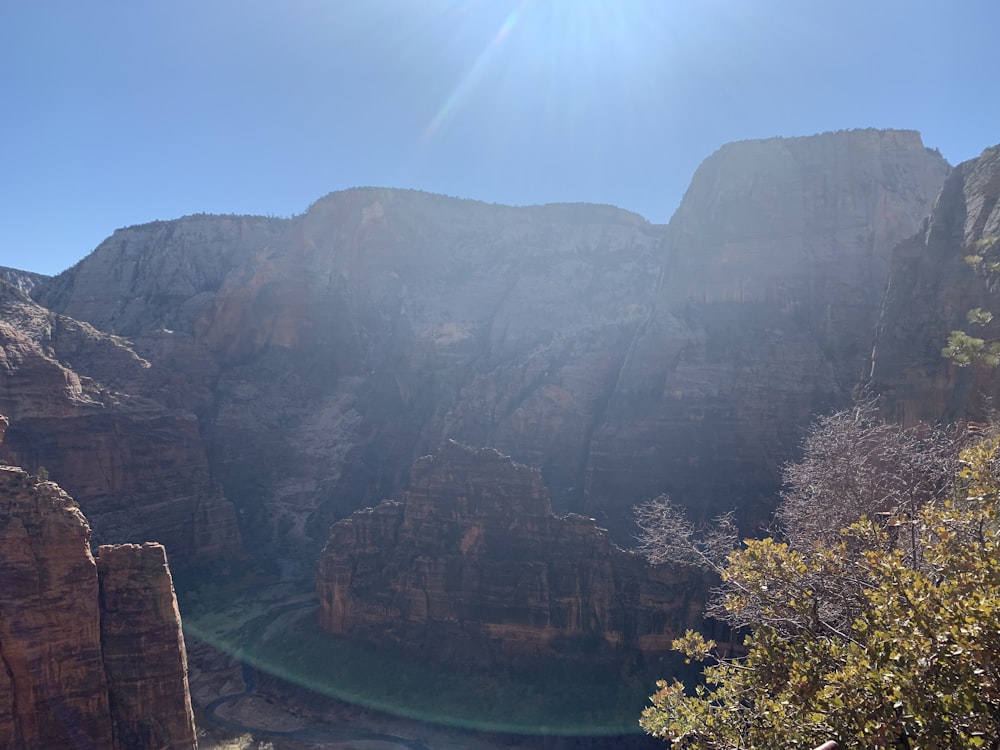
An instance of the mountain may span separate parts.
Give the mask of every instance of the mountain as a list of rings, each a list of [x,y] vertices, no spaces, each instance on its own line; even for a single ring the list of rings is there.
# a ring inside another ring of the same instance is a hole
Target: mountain
[[[140,356],[123,339],[96,330],[92,326],[46,310],[9,284],[0,281],[0,411],[11,420],[0,454],[9,463],[37,471],[44,466],[75,497],[95,528],[94,543],[156,539],[169,547],[172,558],[181,565],[237,556],[242,550],[234,509],[212,477],[194,413],[166,406],[157,398],[161,388],[158,370]]]
[[[48,277],[44,275],[20,270],[12,268],[0,266],[0,280],[4,281],[25,293],[29,293],[37,285]]]
[[[888,286],[880,316],[866,386],[871,393],[879,394],[882,410],[891,418],[909,424],[919,421],[984,420],[995,410],[1000,391],[995,370],[979,364],[960,368],[940,354],[952,330],[965,330],[988,341],[1000,339],[1000,317],[982,328],[968,325],[966,318],[969,309],[978,308],[999,313],[995,273],[989,279],[977,274],[966,261],[967,256],[986,255],[988,261],[995,262],[1000,234],[1000,146],[993,146],[974,159],[958,165],[949,176],[931,212],[916,235],[900,244],[893,253]]]
[[[777,466],[794,455],[803,428],[816,413],[846,402],[868,356],[892,246],[915,231],[950,168],[938,154],[925,148],[916,132],[862,130],[730,144],[704,162],[669,226],[652,226],[634,214],[607,206],[561,205],[515,208],[407,191],[366,188],[328,195],[293,220],[199,215],[119,230],[76,266],[34,288],[33,298],[53,312],[123,339],[151,373],[134,392],[192,418],[190,450],[204,453],[210,475],[236,507],[243,539],[255,550],[320,550],[330,523],[405,489],[412,462],[450,439],[495,448],[527,465],[540,467],[556,513],[572,511],[595,517],[622,543],[629,542],[628,508],[666,490],[704,516],[737,507],[747,528],[766,516],[777,487]],[[43,457],[53,471],[65,459]]]

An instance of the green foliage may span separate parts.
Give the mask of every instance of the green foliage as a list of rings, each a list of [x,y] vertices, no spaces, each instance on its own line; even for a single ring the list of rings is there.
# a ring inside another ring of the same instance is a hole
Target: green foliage
[[[46,467],[42,465],[38,466],[37,474],[38,478],[43,481],[49,481],[49,473]]]
[[[988,342],[982,338],[974,337],[962,331],[954,330],[949,336],[948,345],[942,349],[942,356],[950,359],[958,366],[963,367],[974,363],[978,363],[991,367],[996,367],[1000,362],[1000,342]]]
[[[844,529],[835,542],[819,542],[804,551],[772,539],[748,541],[730,555],[724,573],[723,607],[733,621],[749,621],[753,633],[746,641],[746,655],[735,659],[720,654],[715,644],[692,632],[674,643],[689,659],[705,662],[704,683],[689,691],[680,682],[661,682],[640,722],[646,731],[681,748],[812,748],[832,738],[848,748],[1000,748],[1000,520],[997,439],[963,450],[956,483],[947,497],[926,503],[911,515],[894,514],[875,519],[863,518]]]
[[[975,364],[981,364],[991,368],[1000,365],[1000,342],[992,341],[972,336],[960,330],[954,330],[949,335],[948,344],[941,351],[942,356],[951,360],[958,366],[963,367]],[[975,243],[975,252],[965,256],[964,260],[974,271],[977,275],[985,278],[987,287],[990,291],[994,291],[1000,278],[1000,260],[996,256],[1000,249],[1000,238],[992,236],[982,238]],[[991,312],[978,307],[967,312],[967,320],[970,325],[984,326],[992,322],[993,316]]]

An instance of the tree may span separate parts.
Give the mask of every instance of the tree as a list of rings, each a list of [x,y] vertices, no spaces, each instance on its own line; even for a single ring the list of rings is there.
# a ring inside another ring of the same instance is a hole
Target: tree
[[[778,517],[790,532],[781,539],[748,540],[721,561],[722,584],[713,608],[730,623],[750,628],[744,657],[724,657],[713,642],[692,631],[673,644],[689,658],[704,663],[704,683],[690,690],[678,682],[661,682],[640,722],[645,730],[682,748],[811,748],[834,738],[846,748],[1000,748],[1000,482],[998,474],[1000,440],[991,439],[965,448],[950,465],[939,438],[869,424],[862,430],[871,441],[860,455],[879,459],[858,466],[859,477],[821,476],[808,462],[830,460],[830,451],[814,451],[828,441],[808,442],[805,459],[785,475],[793,479]],[[889,510],[858,513],[845,509],[833,517],[846,519],[841,531],[820,533],[808,522],[808,500],[817,506],[831,499],[821,487],[810,488],[806,478],[834,486],[860,487]],[[885,477],[887,466],[912,470],[912,461],[890,462],[896,448],[914,441],[925,452],[914,463],[922,477]],[[834,432],[843,437],[846,415],[836,415]],[[956,467],[947,483],[937,476],[941,467]]]
[[[964,367],[976,363],[991,367],[1000,366],[1000,342],[977,337],[961,330],[952,330],[949,336],[947,345],[940,351],[943,357],[951,359],[957,366]],[[965,261],[977,275],[985,279],[987,289],[991,294],[996,292],[1000,282],[1000,238],[993,236],[986,236],[977,241],[971,254],[965,256]],[[971,326],[982,327],[990,323],[994,317],[991,312],[978,307],[967,311],[967,323]]]

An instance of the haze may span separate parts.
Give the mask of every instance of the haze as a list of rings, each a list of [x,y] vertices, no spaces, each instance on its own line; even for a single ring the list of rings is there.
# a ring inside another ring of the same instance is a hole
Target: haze
[[[30,3],[21,0],[0,9],[0,80],[5,96],[1,126],[0,264],[50,274],[74,264],[117,227],[198,212],[292,215],[330,191],[361,185],[408,187],[511,205],[578,200],[614,204],[666,223],[698,163],[726,141],[871,126],[915,128],[953,164],[972,157],[995,141],[1000,117],[992,52],[1000,5],[984,0],[948,4],[903,1],[821,3],[736,1],[498,0],[369,0],[354,3],[299,0],[271,3],[228,0],[162,3],[62,2]]]

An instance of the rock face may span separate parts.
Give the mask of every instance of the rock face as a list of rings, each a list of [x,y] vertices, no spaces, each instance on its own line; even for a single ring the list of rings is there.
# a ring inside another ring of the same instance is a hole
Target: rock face
[[[110,703],[118,746],[122,748],[197,748],[193,714],[187,680],[187,662],[180,617],[164,547],[155,543],[102,546],[97,561],[101,610],[101,642]]]
[[[490,449],[475,450],[451,441],[435,456],[418,459],[411,473],[411,488],[399,498],[359,512],[331,527],[329,540],[321,556],[317,582],[321,605],[320,624],[331,633],[412,638],[415,625],[450,626],[449,634],[497,644],[504,655],[550,655],[575,651],[667,651],[672,638],[700,623],[701,581],[663,567],[650,567],[639,555],[619,549],[593,520],[575,515],[554,517],[540,474]]]
[[[1000,391],[995,371],[976,364],[962,369],[940,355],[951,330],[966,330],[976,337],[993,340],[1000,338],[1000,317],[985,327],[974,328],[965,322],[968,310],[979,307],[1000,315],[997,292],[964,261],[966,256],[983,253],[984,246],[1000,236],[1000,145],[985,150],[979,157],[959,165],[949,176],[931,212],[915,236],[901,243],[894,251],[888,285],[879,322],[867,386],[870,391],[880,396],[880,406],[889,417],[910,424],[919,420],[929,421],[963,419],[980,420],[995,408]]]
[[[52,483],[37,481],[18,469],[0,466],[0,654],[4,668],[0,672],[0,746],[34,748],[111,747],[112,723],[100,639],[99,589],[95,563],[89,552],[89,526],[71,500]]]
[[[847,401],[869,352],[892,245],[916,230],[949,167],[909,131],[850,131],[811,137],[730,144],[704,162],[669,227],[654,227],[629,212],[602,206],[571,205],[513,208],[398,190],[360,189],[326,196],[293,220],[199,216],[120,230],[72,269],[39,285],[32,294],[51,310],[127,339],[137,358],[147,363],[157,402],[190,417],[189,451],[207,456],[208,473],[239,506],[240,531],[253,549],[319,549],[330,523],[405,488],[410,465],[449,438],[495,448],[543,471],[556,510],[596,516],[622,542],[629,538],[628,507],[667,490],[704,516],[741,506],[748,529],[765,514],[777,485],[777,467],[793,455],[812,415]]]
[[[167,407],[153,397],[158,393],[158,374],[121,339],[101,333],[91,326],[45,310],[12,287],[0,281],[0,408],[12,421],[0,454],[8,463],[36,468],[43,466],[72,492],[97,528],[96,541],[118,542],[151,537],[167,546],[180,564],[236,556],[242,551],[234,509],[211,476],[195,415]]]
[[[42,281],[48,278],[44,275],[20,270],[2,266],[0,266],[0,280],[5,281],[21,291],[27,294]]]
[[[844,405],[860,376],[870,348],[893,245],[911,233],[937,193],[949,168],[941,157],[923,147],[917,132],[867,130],[831,133],[813,137],[742,142],[726,145],[701,165],[668,228],[661,277],[650,319],[636,332],[603,415],[592,436],[588,460],[586,512],[596,513],[614,497],[645,498],[664,491],[709,515],[738,508],[745,528],[753,529],[766,518],[778,484],[777,467],[795,455],[804,429],[815,415]]]
[[[180,637],[180,623],[162,547],[155,545],[137,548],[145,564],[137,564],[132,549],[105,548],[108,559],[100,558],[101,580],[89,547],[90,527],[73,500],[57,486],[12,467],[0,467],[0,730],[0,747],[33,749],[80,748],[196,748],[193,719],[187,691],[185,655]],[[124,605],[147,592],[152,601]],[[149,564],[154,557],[160,561],[159,568]],[[132,731],[138,722],[144,733]]]

